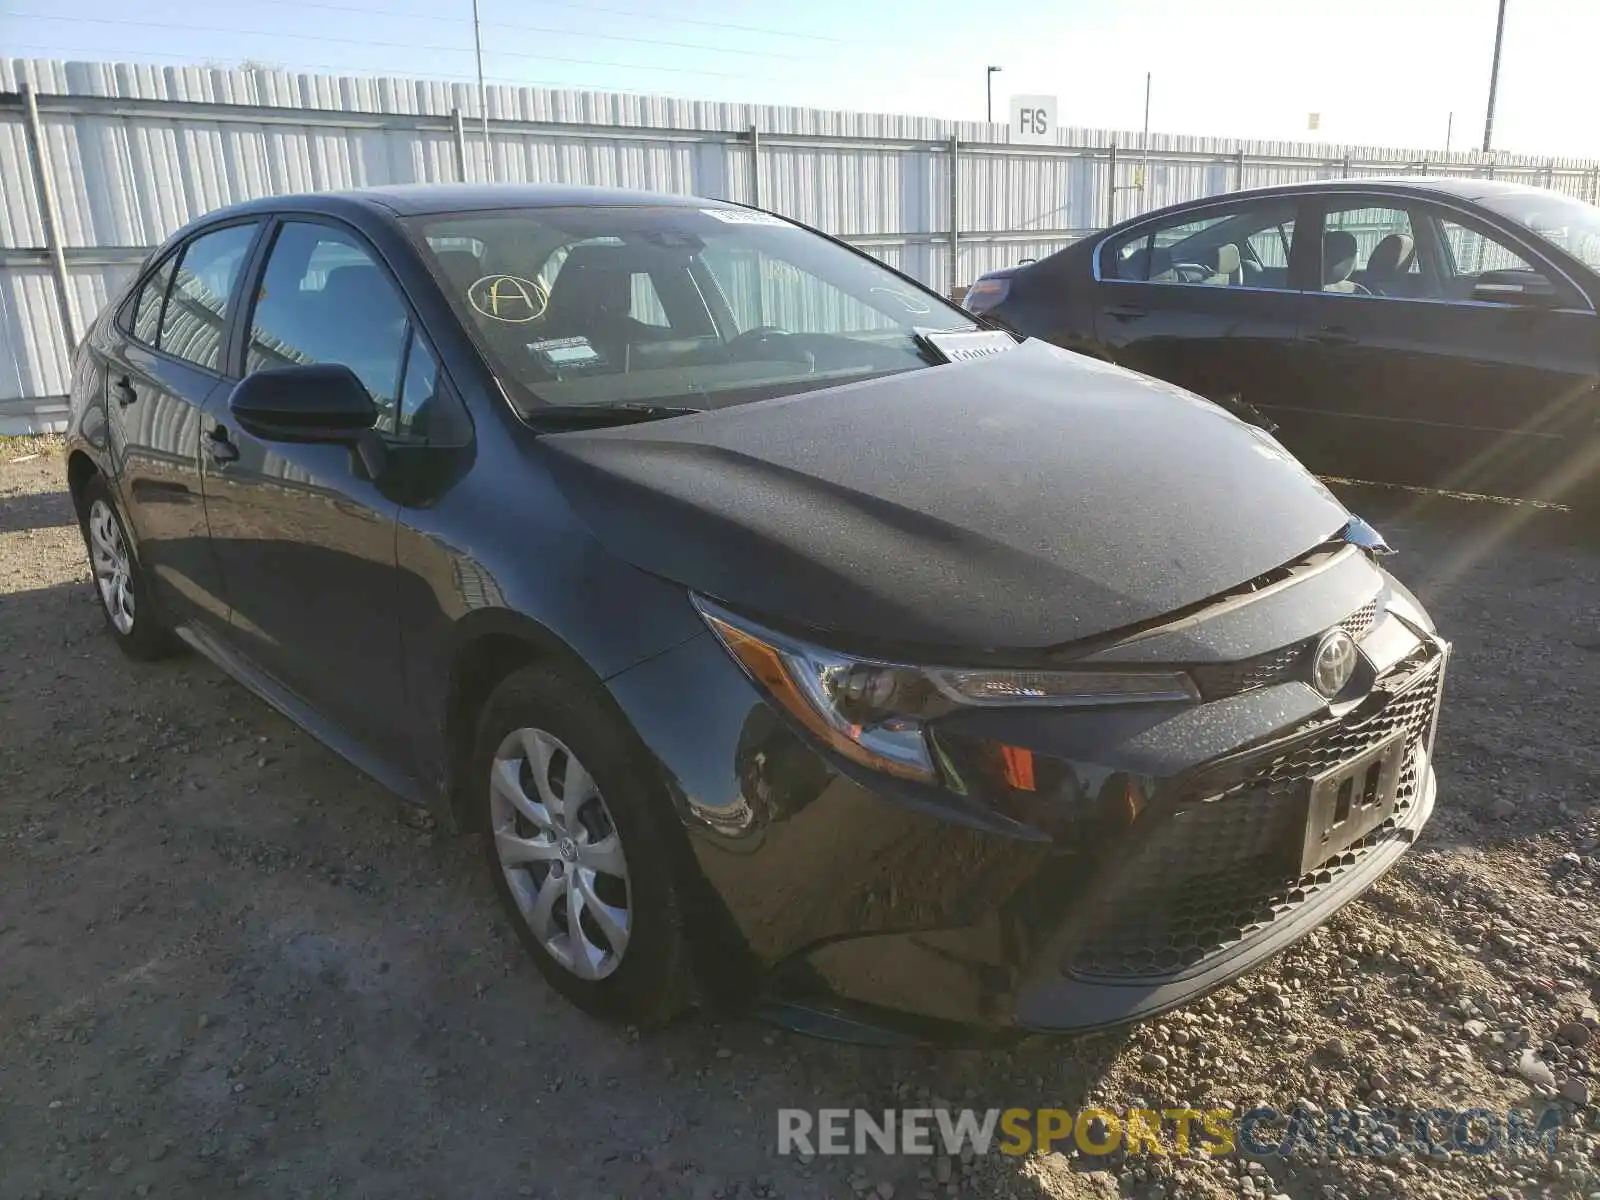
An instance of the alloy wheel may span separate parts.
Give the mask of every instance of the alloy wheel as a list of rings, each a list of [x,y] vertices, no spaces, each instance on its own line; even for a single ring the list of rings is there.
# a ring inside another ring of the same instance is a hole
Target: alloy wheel
[[[113,625],[120,634],[131,634],[135,619],[135,602],[130,555],[113,510],[104,500],[96,499],[91,506],[88,518],[92,567],[103,605]]]
[[[612,974],[621,963],[633,925],[627,866],[620,835],[594,779],[568,747],[552,734],[532,727],[510,732],[502,741],[491,766],[490,806],[496,855],[523,919],[551,957],[582,980],[599,980]]]

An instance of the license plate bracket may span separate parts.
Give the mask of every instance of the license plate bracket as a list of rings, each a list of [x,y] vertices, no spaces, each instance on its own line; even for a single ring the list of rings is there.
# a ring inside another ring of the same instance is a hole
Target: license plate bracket
[[[1306,820],[1299,872],[1304,875],[1374,830],[1394,813],[1407,743],[1406,734],[1400,732],[1355,758],[1306,780]]]

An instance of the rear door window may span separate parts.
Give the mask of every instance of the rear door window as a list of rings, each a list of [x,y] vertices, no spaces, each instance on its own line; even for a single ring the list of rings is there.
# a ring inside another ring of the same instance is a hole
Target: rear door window
[[[222,369],[223,338],[229,314],[229,307],[244,260],[253,242],[259,223],[229,226],[204,233],[189,242],[182,251],[160,319],[157,347],[164,352],[214,372]]]
[[[177,257],[175,253],[168,255],[160,265],[147,276],[136,297],[129,320],[128,331],[136,340],[148,346],[155,346],[158,339],[162,307],[171,281]]]

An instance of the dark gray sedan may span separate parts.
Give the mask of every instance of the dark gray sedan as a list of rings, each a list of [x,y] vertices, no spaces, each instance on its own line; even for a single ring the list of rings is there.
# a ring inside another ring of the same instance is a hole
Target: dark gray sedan
[[[966,305],[1013,329],[1168,380],[1265,421],[1311,469],[1329,475],[1593,506],[1600,497],[1600,209],[1567,195],[1503,182],[1427,177],[1330,181],[1244,192],[1186,203],[1130,220],[1033,264],[987,274],[969,289]]]
[[[772,215],[715,201],[614,191],[513,187],[396,189],[262,200],[213,214],[174,236],[99,317],[77,355],[67,470],[110,634],[134,658],[192,647],[440,822],[478,832],[505,912],[550,983],[585,1010],[635,1022],[661,1021],[692,1000],[760,1002],[792,1023],[843,1037],[883,1028],[1080,1030],[1149,1015],[1214,987],[1301,937],[1368,886],[1407,848],[1435,806],[1434,731],[1448,648],[1417,601],[1379,565],[1383,542],[1264,432],[1152,380],[991,329],[862,253]]]

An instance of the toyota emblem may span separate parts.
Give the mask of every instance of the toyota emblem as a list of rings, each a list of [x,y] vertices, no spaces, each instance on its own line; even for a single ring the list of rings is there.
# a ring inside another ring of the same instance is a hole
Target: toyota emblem
[[[1337,628],[1324,635],[1317,645],[1312,658],[1312,684],[1321,695],[1331,699],[1340,693],[1349,682],[1355,670],[1358,653],[1355,641],[1345,629]]]

